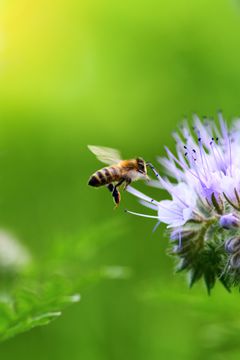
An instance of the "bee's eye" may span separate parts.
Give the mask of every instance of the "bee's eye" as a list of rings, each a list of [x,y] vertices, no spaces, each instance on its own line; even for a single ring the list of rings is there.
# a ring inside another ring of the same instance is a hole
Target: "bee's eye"
[[[144,163],[143,159],[139,158],[137,159],[138,167],[138,172],[143,173],[141,174],[145,174],[146,171],[145,166],[145,161]]]

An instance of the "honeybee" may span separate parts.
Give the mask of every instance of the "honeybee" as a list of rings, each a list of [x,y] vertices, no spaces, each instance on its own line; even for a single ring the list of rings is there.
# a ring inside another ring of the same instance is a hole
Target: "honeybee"
[[[89,145],[88,147],[91,152],[96,155],[99,160],[104,163],[110,165],[99,170],[94,173],[90,178],[87,184],[94,187],[107,186],[113,197],[116,207],[120,204],[120,193],[118,189],[121,185],[124,185],[124,189],[132,182],[140,179],[144,180],[148,180],[147,169],[147,163],[140,156],[135,159],[125,160],[121,160],[121,156],[118,150],[110,148]]]

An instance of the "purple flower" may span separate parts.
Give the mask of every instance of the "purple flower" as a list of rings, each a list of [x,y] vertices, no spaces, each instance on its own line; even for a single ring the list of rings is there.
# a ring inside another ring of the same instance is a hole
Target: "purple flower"
[[[127,190],[134,195],[140,198],[140,202],[144,205],[152,209],[157,211],[158,215],[156,217],[162,222],[168,224],[168,227],[176,227],[180,226],[184,224],[193,217],[192,213],[196,202],[196,197],[194,193],[189,191],[184,183],[181,183],[174,186],[169,184],[168,187],[172,188],[172,200],[163,200],[158,202],[152,199],[141,193],[135,189],[129,186]],[[183,200],[184,197],[186,201]]]
[[[183,124],[179,133],[174,133],[173,135],[176,142],[176,155],[166,148],[167,157],[159,158],[159,161],[163,166],[168,177],[164,178],[157,174],[157,180],[150,181],[150,185],[164,189],[168,192],[171,198],[167,200],[159,201],[148,198],[143,194],[131,187],[127,188],[130,192],[141,199],[141,203],[157,211],[157,218],[162,222],[167,224],[169,228],[173,228],[182,226],[190,220],[204,221],[209,217],[218,219],[221,214],[220,225],[226,227],[231,225],[235,226],[236,220],[234,214],[232,218],[224,216],[224,209],[227,208],[230,213],[234,210],[240,210],[240,122],[236,120],[230,133],[221,113],[219,113],[219,126],[217,126],[213,120],[203,122],[194,114],[193,126],[191,130],[186,120]]]
[[[226,229],[230,229],[235,227],[239,227],[240,225],[240,220],[238,216],[235,214],[231,213],[229,214],[228,214],[221,216],[219,222],[220,226]]]
[[[239,236],[235,237],[234,237],[227,240],[225,244],[225,248],[227,252],[232,253],[236,253],[240,251],[240,240]]]
[[[195,114],[191,128],[185,120],[179,132],[173,134],[176,144],[176,149],[173,153],[166,147],[166,157],[158,158],[165,171],[165,177],[161,176],[149,162],[150,168],[156,176],[156,180],[150,180],[149,185],[165,190],[168,194],[168,198],[160,201],[156,200],[129,186],[128,191],[140,199],[141,204],[153,210],[156,214],[152,215],[129,212],[136,215],[155,219],[166,224],[169,229],[172,248],[171,254],[179,258],[178,270],[189,270],[190,286],[200,278],[204,278],[209,293],[217,277],[227,289],[240,284],[240,245],[239,238],[240,216],[240,120],[235,120],[229,131],[221,113],[218,113],[219,123],[205,119],[203,123]],[[232,235],[230,239],[226,239],[228,234]],[[229,230],[223,232],[223,228]]]

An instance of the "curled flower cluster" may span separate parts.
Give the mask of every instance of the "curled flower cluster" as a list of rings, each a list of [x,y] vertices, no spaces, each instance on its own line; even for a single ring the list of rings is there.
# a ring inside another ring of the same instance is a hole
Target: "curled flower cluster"
[[[157,215],[149,215],[130,212],[137,215],[153,218],[167,225],[172,245],[170,251],[179,260],[177,270],[187,270],[190,275],[190,285],[202,277],[204,278],[208,291],[212,289],[217,278],[229,290],[231,286],[240,284],[240,120],[234,120],[230,132],[221,113],[218,113],[218,124],[211,120],[205,119],[201,120],[195,114],[192,128],[185,120],[179,132],[173,134],[176,144],[176,153],[174,154],[166,147],[167,157],[157,159],[164,168],[167,176],[163,178],[150,163],[149,165],[156,176],[156,180],[150,181],[150,185],[166,190],[171,198],[167,200],[157,201],[133,188],[128,186],[128,191],[139,198],[142,204],[157,212]]]

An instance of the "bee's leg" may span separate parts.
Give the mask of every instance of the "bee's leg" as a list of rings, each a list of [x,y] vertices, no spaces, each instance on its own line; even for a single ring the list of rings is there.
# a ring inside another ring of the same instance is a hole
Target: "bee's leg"
[[[124,190],[126,190],[127,186],[131,184],[132,181],[131,178],[127,177],[126,176],[125,181]]]
[[[117,188],[125,181],[125,179],[121,179],[114,187],[112,193],[112,195],[114,199],[115,205],[116,203],[116,208],[119,205],[121,197],[120,198],[120,193]]]
[[[115,188],[112,194],[113,196],[114,201],[116,206],[114,207],[117,208],[120,202],[121,196],[120,197],[120,192]]]
[[[106,184],[107,189],[111,192],[113,199],[116,205],[116,207],[117,207],[120,201],[120,194],[118,190],[114,187],[112,183],[107,185]]]
[[[106,186],[111,193],[113,192],[114,187],[112,183],[107,185]]]
[[[114,186],[114,190],[113,191],[122,184],[125,180],[125,178],[123,178]]]

